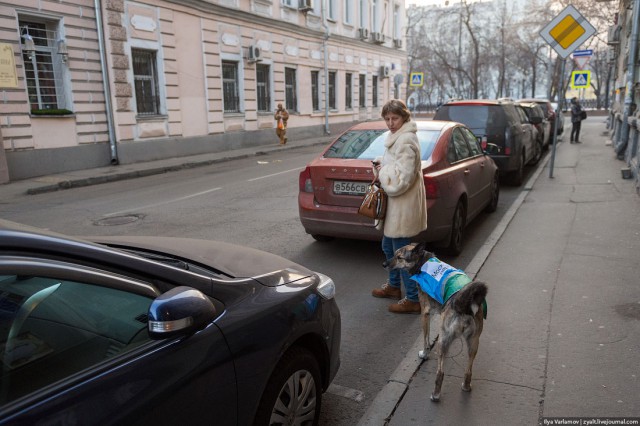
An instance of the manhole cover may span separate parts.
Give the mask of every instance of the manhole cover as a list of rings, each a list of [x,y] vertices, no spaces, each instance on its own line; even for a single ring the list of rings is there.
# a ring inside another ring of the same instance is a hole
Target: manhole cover
[[[112,226],[123,225],[135,222],[143,217],[142,215],[122,215],[120,216],[116,216],[104,218],[94,221],[94,225],[101,226]]]

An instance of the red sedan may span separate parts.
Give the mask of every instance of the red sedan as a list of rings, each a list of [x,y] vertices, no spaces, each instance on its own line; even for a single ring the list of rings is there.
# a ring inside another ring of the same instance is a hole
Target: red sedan
[[[421,149],[423,174],[428,208],[428,229],[415,238],[419,241],[434,242],[438,246],[446,247],[449,253],[458,254],[462,252],[464,227],[482,211],[492,212],[496,210],[499,196],[498,169],[493,160],[482,150],[479,142],[472,132],[463,124],[446,121],[417,121],[418,133]],[[384,141],[389,133],[383,120],[355,125],[338,137],[300,173],[298,202],[300,219],[305,231],[318,241],[326,241],[335,237],[368,240],[381,240],[382,232],[375,229],[374,220],[358,215],[357,210],[367,186],[373,180],[372,159],[384,154]]]

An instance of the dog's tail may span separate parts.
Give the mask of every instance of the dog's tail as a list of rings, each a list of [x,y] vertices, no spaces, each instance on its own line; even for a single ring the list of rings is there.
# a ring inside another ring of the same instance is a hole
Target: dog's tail
[[[481,308],[488,292],[488,287],[484,282],[478,281],[473,281],[458,292],[458,293],[453,301],[453,309],[460,314],[473,315]]]

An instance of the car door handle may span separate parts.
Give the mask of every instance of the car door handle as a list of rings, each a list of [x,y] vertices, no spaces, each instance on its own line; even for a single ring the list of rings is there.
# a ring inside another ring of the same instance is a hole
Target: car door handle
[[[470,170],[469,169],[465,169],[464,172],[465,176],[466,175],[470,174]]]

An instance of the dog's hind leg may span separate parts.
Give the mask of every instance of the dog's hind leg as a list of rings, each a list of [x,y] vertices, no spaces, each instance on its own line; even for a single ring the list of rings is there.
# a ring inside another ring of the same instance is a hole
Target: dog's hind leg
[[[423,301],[423,297],[420,297],[421,311],[421,320],[423,335],[423,350],[419,351],[419,358],[424,359],[428,359],[429,353],[431,348],[430,343],[430,307],[428,302]]]
[[[446,356],[448,352],[449,347],[453,339],[452,333],[446,333],[443,325],[440,335],[440,352],[438,360],[438,365],[436,377],[435,387],[430,399],[434,402],[439,402],[441,394],[441,390],[444,377],[444,364]]]
[[[475,331],[471,335],[466,338],[468,349],[468,365],[465,374],[464,380],[462,384],[462,390],[466,392],[471,392],[472,369],[475,358],[476,357],[479,345],[479,341],[483,326],[482,321],[482,317],[480,317],[479,321],[476,317],[476,324]]]

